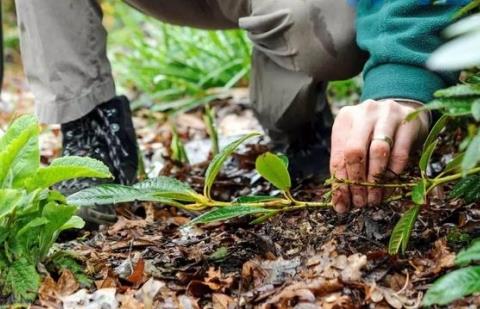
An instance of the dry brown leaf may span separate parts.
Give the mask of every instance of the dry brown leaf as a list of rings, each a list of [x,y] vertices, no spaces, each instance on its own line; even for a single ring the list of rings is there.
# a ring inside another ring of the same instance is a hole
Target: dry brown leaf
[[[55,308],[60,308],[60,305],[61,301],[58,296],[59,296],[57,292],[57,285],[55,281],[49,276],[47,276],[43,281],[39,290],[38,295],[40,302],[41,305],[46,307]]]
[[[235,307],[235,302],[233,298],[224,294],[218,293],[213,293],[212,297],[213,309],[230,309]]]
[[[70,270],[66,269],[65,268],[62,272],[60,277],[57,283],[57,290],[60,296],[70,295],[72,294],[79,289],[80,286],[73,274]]]
[[[103,274],[103,278],[104,279],[95,281],[95,286],[96,284],[97,289],[101,289],[116,288],[118,285],[118,280],[117,276],[109,267],[103,269],[101,273]]]
[[[315,279],[305,282],[296,282],[286,287],[279,293],[270,298],[262,307],[266,309],[273,308],[290,308],[291,302],[299,301],[314,303],[317,297],[322,297],[341,290],[344,286],[337,280],[326,280],[322,278]]]
[[[60,308],[61,298],[72,294],[79,289],[79,285],[71,271],[64,268],[59,279],[56,283],[49,275],[45,278],[39,290],[39,297],[40,303],[44,306],[51,308]]]
[[[133,229],[142,228],[142,229],[146,227],[147,223],[145,220],[130,220],[123,217],[119,217],[117,222],[108,229],[108,234],[110,235],[114,235],[122,231]]]
[[[127,292],[122,295],[117,296],[121,305],[119,309],[146,309],[143,303],[136,299],[134,290],[128,290]]]
[[[142,259],[140,259],[136,264],[131,275],[127,278],[127,281],[137,286],[138,286],[143,283],[144,279],[144,277],[145,261]]]

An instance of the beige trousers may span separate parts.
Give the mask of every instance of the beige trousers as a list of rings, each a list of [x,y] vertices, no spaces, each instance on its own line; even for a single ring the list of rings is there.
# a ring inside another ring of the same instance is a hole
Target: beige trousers
[[[326,108],[324,89],[327,81],[351,77],[358,73],[363,65],[363,56],[356,46],[354,25],[355,13],[343,0],[133,0],[125,0],[131,5],[144,12],[168,23],[208,29],[240,28],[246,30],[254,46],[251,93],[251,100],[261,122],[271,134],[281,136],[298,130],[313,119],[314,114]],[[82,117],[97,106],[115,96],[115,87],[111,72],[111,67],[106,54],[106,32],[102,24],[102,11],[96,0],[16,0],[21,38],[22,56],[27,77],[36,99],[36,112],[41,121],[47,123],[65,123]]]

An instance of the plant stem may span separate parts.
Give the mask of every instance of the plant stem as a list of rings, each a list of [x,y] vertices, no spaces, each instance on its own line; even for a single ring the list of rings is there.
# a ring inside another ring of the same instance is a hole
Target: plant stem
[[[334,181],[337,185],[338,183],[342,184],[349,185],[363,186],[367,187],[388,188],[410,188],[414,187],[418,184],[416,183],[398,183],[400,184],[394,183],[380,183],[360,182],[354,182],[347,180],[342,180],[338,179]]]
[[[433,182],[432,187],[433,187],[450,182],[457,180],[467,175],[467,176],[470,175],[478,173],[480,173],[480,167],[475,168],[471,169],[464,173],[460,173],[449,176],[444,177],[440,178],[436,178],[431,181]]]
[[[331,207],[332,205],[331,203],[321,202],[311,202],[295,201],[293,202],[289,200],[285,199],[279,199],[266,202],[241,203],[225,202],[213,201],[203,206],[210,207],[234,207],[238,205],[249,207],[274,208],[281,208],[281,210],[288,209],[297,209],[298,207],[302,208],[311,207]]]

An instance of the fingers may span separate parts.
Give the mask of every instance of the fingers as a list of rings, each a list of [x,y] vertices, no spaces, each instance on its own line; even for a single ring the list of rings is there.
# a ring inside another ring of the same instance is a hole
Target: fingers
[[[358,183],[365,182],[367,177],[368,149],[374,124],[372,115],[367,115],[367,110],[364,112],[357,111],[353,117],[352,127],[345,151],[345,161],[348,178],[350,182]],[[355,207],[363,207],[367,205],[367,189],[365,186],[351,185],[350,190],[352,196],[352,200]]]
[[[375,183],[381,180],[387,170],[393,145],[390,144],[388,140],[394,141],[395,136],[395,132],[401,120],[393,111],[386,111],[383,117],[378,120],[374,130],[373,136],[369,150],[369,155],[368,174],[367,181],[370,183]],[[383,198],[383,189],[370,187],[368,190],[368,205],[373,206],[379,205]],[[391,109],[393,108],[385,103],[385,109]]]
[[[395,136],[395,141],[394,146],[391,153],[389,165],[388,169],[396,175],[400,174],[404,171],[408,164],[411,150],[413,145],[418,138],[418,133],[420,129],[420,123],[418,122],[411,121],[409,122],[403,123],[399,126]]]
[[[349,131],[351,127],[351,113],[349,112],[349,108],[344,108],[339,114],[336,119],[332,129],[332,143],[331,148],[330,171],[332,176],[336,179],[345,180],[347,177],[344,154]],[[346,213],[350,207],[350,192],[347,185],[340,185],[334,184],[333,189],[332,200],[335,210],[339,213]]]

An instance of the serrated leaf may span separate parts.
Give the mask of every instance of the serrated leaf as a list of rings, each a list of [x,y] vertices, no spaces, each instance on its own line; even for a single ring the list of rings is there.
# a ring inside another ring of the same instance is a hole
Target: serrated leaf
[[[252,133],[244,136],[232,143],[227,146],[217,155],[213,158],[206,172],[205,179],[204,196],[210,199],[211,197],[211,190],[214,182],[224,163],[230,156],[238,147],[249,139],[261,135],[258,133]]]
[[[424,306],[430,306],[435,304],[442,305],[448,304],[455,300],[462,298],[469,295],[480,291],[480,266],[472,266],[451,272],[437,280],[430,288],[427,292],[424,298],[423,303]]]
[[[27,187],[32,188],[48,188],[60,182],[78,178],[114,178],[105,164],[97,160],[85,157],[76,157],[72,156],[70,157],[64,157],[53,160],[49,167],[40,168],[36,174],[31,179],[26,182]]]
[[[291,186],[291,180],[289,172],[287,167],[284,161],[278,156],[269,152],[267,152],[259,156],[256,161],[256,169],[259,173],[263,177],[274,185],[274,186],[283,191],[288,191]]]
[[[389,246],[388,250],[390,255],[394,255],[399,253],[400,249],[402,250],[402,253],[405,253],[409,240],[410,236],[421,207],[420,205],[415,205],[410,209],[406,212],[403,215],[394,228],[390,237]]]
[[[172,200],[151,195],[132,187],[120,185],[108,184],[86,189],[71,195],[67,199],[68,203],[74,205],[81,207],[99,205],[107,205],[139,201],[150,201],[163,203],[174,206],[181,206],[181,204]]]
[[[475,189],[480,183],[480,176],[478,175],[473,175],[462,179],[458,181],[452,189],[449,194],[450,198],[464,198],[468,195],[470,194],[477,195],[475,194],[480,194],[480,189],[475,190]]]
[[[198,201],[202,199],[202,196],[197,193],[187,184],[173,178],[161,176],[159,177],[153,178],[134,185],[134,188],[140,191],[154,196],[177,200],[179,201],[192,202]]]
[[[463,171],[467,171],[475,167],[479,163],[480,159],[480,131],[473,139],[466,150],[464,159],[462,163],[462,167]]]
[[[438,141],[436,141],[432,143],[422,152],[422,155],[420,159],[419,166],[423,176],[424,174],[425,176],[427,168],[433,154],[438,144]]]
[[[450,119],[450,117],[445,115],[443,115],[435,124],[432,128],[425,142],[423,147],[423,151],[427,150],[430,145],[434,143],[437,139],[442,130],[444,129]]]
[[[240,217],[247,215],[266,213],[272,212],[273,211],[268,209],[257,207],[252,207],[244,206],[238,205],[240,206],[234,206],[218,208],[208,212],[196,218],[189,223],[189,225],[211,223],[220,221],[224,221],[230,219]]]
[[[480,201],[480,175],[473,175],[462,179],[456,184],[450,192],[450,198],[460,198],[464,199],[466,203],[472,203]]]
[[[40,130],[38,123],[33,116],[24,116],[19,118],[9,127],[7,131],[0,139],[0,187],[22,187],[25,179],[32,176],[36,172],[40,165],[40,154],[39,150],[38,137]]]
[[[426,186],[426,181],[422,180],[412,189],[412,201],[417,205],[423,205],[425,204]]]
[[[5,287],[3,288],[13,295],[15,301],[19,303],[24,302],[30,303],[35,300],[40,284],[40,277],[36,270],[36,267],[25,258],[21,258],[14,261],[9,267],[4,278]]]
[[[469,248],[465,249],[458,253],[455,260],[455,264],[463,266],[463,265],[467,265],[475,261],[480,261],[480,240],[477,240],[473,242],[473,243]]]

